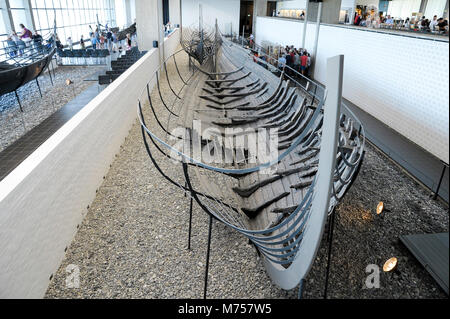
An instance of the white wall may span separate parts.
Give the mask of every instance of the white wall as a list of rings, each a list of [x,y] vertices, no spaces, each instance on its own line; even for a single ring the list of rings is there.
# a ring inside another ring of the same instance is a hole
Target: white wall
[[[316,63],[315,78],[325,84],[325,67],[327,58],[339,54],[345,54],[344,97],[412,141],[442,160],[448,163],[449,157],[449,119],[448,114],[449,106],[449,43],[416,38],[399,36],[329,25],[321,25]],[[275,44],[300,46],[302,35],[303,22],[289,21],[267,17],[258,17],[256,40],[257,44],[266,44],[270,42]],[[306,49],[312,53],[315,29],[313,24],[308,24],[306,43]]]
[[[434,15],[437,15],[438,17],[439,18],[444,16],[444,11],[446,7],[447,1],[448,0],[431,0],[433,1],[428,1],[426,7],[424,15],[429,19],[431,20]]]
[[[403,18],[409,17],[411,16],[413,12],[419,12],[421,3],[421,0],[396,0],[389,3],[387,14],[393,16],[391,17],[399,18]],[[432,0],[430,1],[434,1],[436,0]]]
[[[215,0],[182,0],[182,19],[183,27],[188,27],[192,25],[198,26],[199,20],[199,4],[202,4],[203,10],[203,23],[214,27],[216,18],[217,18],[219,27],[222,33],[229,34],[231,29],[232,29],[234,33],[239,33],[240,7],[240,0],[227,0],[223,1]]]
[[[101,184],[115,156],[137,117],[137,98],[158,65],[158,53],[154,48],[102,92],[51,137],[0,183],[0,298],[39,298],[43,297],[49,283],[49,278],[58,268],[64,256],[64,248],[69,246],[77,230],[77,225],[81,222],[87,211],[87,207],[95,198],[96,190]],[[179,30],[166,40],[166,49],[174,49],[179,42]]]

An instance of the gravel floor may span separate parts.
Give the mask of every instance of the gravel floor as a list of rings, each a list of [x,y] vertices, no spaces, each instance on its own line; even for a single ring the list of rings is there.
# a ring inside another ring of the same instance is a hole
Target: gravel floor
[[[140,128],[136,123],[121,149],[67,253],[59,269],[50,284],[45,298],[202,298],[208,224],[208,216],[194,203],[192,250],[187,250],[189,200],[176,188],[168,184],[151,163],[144,149]],[[436,283],[399,241],[399,235],[448,231],[448,211],[442,204],[429,199],[429,193],[407,176],[386,158],[369,145],[361,173],[337,211],[328,298],[448,298]],[[208,298],[297,298],[297,290],[286,292],[273,285],[255,251],[244,237],[215,221],[213,226]],[[305,284],[304,298],[323,298],[328,243],[325,235],[317,258]],[[379,289],[368,289],[363,285],[368,275],[365,271],[369,263],[381,266],[392,256],[399,258],[399,272],[392,274],[381,273],[381,285]],[[80,289],[66,289],[66,266],[74,264],[80,268]],[[375,208],[379,201],[384,201],[390,210],[383,219],[375,218]],[[163,164],[162,169],[169,169],[171,164]]]
[[[92,84],[93,82],[83,81],[86,79],[91,79],[93,75],[105,69],[105,66],[82,67],[59,67],[55,69],[56,77],[52,87],[48,73],[39,77],[39,83],[44,97],[40,97],[36,81],[32,81],[18,89],[18,94],[20,98],[24,113],[21,113],[14,92],[0,96],[0,151],[3,150],[29,131],[33,128],[41,123],[56,111],[62,107]],[[68,87],[65,83],[66,79],[71,79],[74,83]]]

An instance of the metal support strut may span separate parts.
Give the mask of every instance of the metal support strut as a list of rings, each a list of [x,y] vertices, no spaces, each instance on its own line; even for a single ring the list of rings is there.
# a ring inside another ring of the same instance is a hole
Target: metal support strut
[[[325,284],[324,295],[324,299],[327,299],[328,289],[329,280],[329,276],[331,264],[332,251],[333,237],[334,228],[336,211],[333,208],[332,214],[331,212],[328,233],[328,255],[326,273]]]
[[[299,286],[298,295],[298,299],[302,299],[303,297],[304,283],[305,279],[301,279]]]
[[[189,223],[188,240],[188,250],[191,250],[191,236],[192,226],[193,204],[193,199],[191,196],[190,202],[190,206]]]
[[[23,110],[20,99],[17,93],[17,90],[14,90],[16,98],[18,102],[20,109],[20,110],[23,114]]]
[[[435,200],[437,199],[442,182],[443,179],[445,174],[446,169],[448,165],[444,163],[443,164],[443,169],[439,180],[438,185],[436,189],[432,195],[432,199]]]
[[[213,218],[211,214],[210,216],[209,225],[208,238],[207,251],[206,260],[205,273],[204,292],[204,299],[206,299],[207,293],[208,277],[209,265],[210,253],[212,226]]]
[[[38,80],[38,78],[36,78],[36,82],[38,87],[41,98],[42,98],[42,94],[40,86]]]

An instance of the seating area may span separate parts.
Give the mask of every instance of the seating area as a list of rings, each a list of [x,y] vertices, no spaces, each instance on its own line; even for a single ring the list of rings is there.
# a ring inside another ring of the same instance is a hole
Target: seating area
[[[132,65],[144,55],[146,54],[146,51],[140,52],[137,46],[133,48],[120,57],[115,61],[111,61],[111,71],[106,71],[106,75],[99,75],[99,85],[107,85],[116,79],[123,73]]]
[[[66,50],[58,49],[57,52],[59,58],[58,61],[58,65],[84,66],[93,65],[107,65],[110,57],[110,53],[108,49],[97,50],[91,49],[82,49]]]

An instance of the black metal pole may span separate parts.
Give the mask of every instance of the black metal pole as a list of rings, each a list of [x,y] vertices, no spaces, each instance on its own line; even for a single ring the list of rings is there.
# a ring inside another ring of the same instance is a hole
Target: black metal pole
[[[336,213],[334,208],[331,216],[329,228],[329,241],[328,254],[327,265],[325,283],[324,295],[324,299],[327,299],[328,288],[329,280],[329,276],[331,264],[332,250],[333,239],[333,235],[335,219],[335,215]]]
[[[42,98],[42,94],[40,86],[38,80],[38,78],[36,78],[36,82],[38,87],[41,98]]]
[[[19,104],[20,110],[23,114],[23,109],[21,104],[20,99],[18,95],[16,90],[14,90],[16,98]]]
[[[445,164],[446,163],[444,163],[442,172],[440,178],[437,188],[434,193],[432,197],[433,200],[436,200],[442,183],[443,178],[445,174],[446,168],[447,168]]]
[[[190,203],[190,212],[189,223],[188,240],[188,250],[192,249],[191,248],[191,238],[192,224],[193,206],[193,199],[191,196]]]
[[[54,86],[53,79],[51,73],[51,67],[50,69],[51,62],[49,65],[48,71],[52,86]]]
[[[299,286],[298,295],[298,299],[302,299],[303,298],[304,282],[306,280],[302,279],[301,280]]]
[[[208,238],[207,251],[206,262],[205,273],[204,292],[204,299],[206,299],[207,293],[208,277],[209,265],[210,253],[212,226],[213,217],[210,215],[209,225]]]

